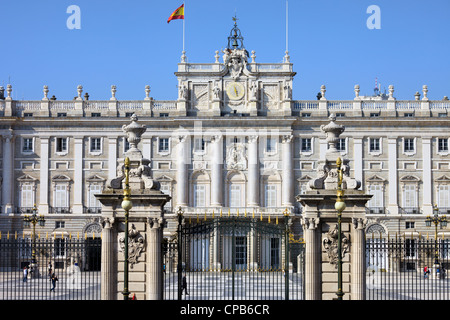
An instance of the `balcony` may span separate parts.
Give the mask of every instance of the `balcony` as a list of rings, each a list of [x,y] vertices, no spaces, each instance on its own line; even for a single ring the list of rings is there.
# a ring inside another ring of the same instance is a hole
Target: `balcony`
[[[33,207],[17,207],[16,210],[17,213],[24,214],[33,214]]]
[[[399,207],[399,213],[402,214],[419,214],[421,213],[421,209],[418,207]]]
[[[65,214],[72,213],[72,209],[69,207],[49,207],[49,213],[54,214]]]
[[[94,214],[101,214],[101,207],[85,207],[87,206],[83,207],[83,213]]]
[[[366,207],[366,213],[369,214],[386,214],[387,212],[386,208],[382,207]]]

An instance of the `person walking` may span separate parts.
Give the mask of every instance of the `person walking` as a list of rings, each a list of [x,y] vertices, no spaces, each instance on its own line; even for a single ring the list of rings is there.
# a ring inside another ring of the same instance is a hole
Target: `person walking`
[[[428,267],[429,266],[425,266],[424,269],[424,279],[427,279],[428,277],[429,272]]]
[[[50,261],[48,264],[48,275],[50,279],[52,275],[52,265]]]
[[[182,283],[182,291],[181,293],[182,295],[184,290],[186,293],[186,295],[190,295],[189,294],[187,290],[187,285],[186,276],[183,276]]]
[[[55,273],[53,273],[51,277],[52,289],[51,287],[50,291],[54,291],[54,290],[56,286],[56,281],[58,281],[58,279]]]
[[[23,282],[27,282],[28,271],[27,267],[24,267],[23,272]]]

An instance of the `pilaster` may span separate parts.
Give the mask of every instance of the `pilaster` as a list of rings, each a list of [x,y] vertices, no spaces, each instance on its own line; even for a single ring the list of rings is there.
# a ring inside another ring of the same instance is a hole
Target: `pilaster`
[[[248,188],[247,205],[250,207],[255,207],[260,205],[259,192],[259,182],[260,178],[258,152],[258,142],[259,136],[249,136],[248,139]]]

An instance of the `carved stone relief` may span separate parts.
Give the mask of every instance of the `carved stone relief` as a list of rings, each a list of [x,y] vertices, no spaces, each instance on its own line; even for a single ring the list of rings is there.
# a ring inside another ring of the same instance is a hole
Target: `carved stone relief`
[[[327,233],[325,238],[322,243],[324,248],[328,255],[331,264],[335,265],[335,268],[337,268],[338,258],[338,225],[336,224]],[[349,241],[345,234],[341,233],[342,249],[342,258],[344,257],[346,252],[348,252],[349,246]]]

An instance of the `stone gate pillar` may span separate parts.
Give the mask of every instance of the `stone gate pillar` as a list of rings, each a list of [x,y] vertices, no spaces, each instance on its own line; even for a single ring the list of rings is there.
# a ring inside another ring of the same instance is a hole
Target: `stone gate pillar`
[[[342,198],[346,205],[341,215],[341,224],[342,290],[344,294],[343,298],[349,300],[364,300],[366,286],[365,279],[365,204],[372,197],[359,190],[360,182],[350,177],[349,159],[342,159],[342,167],[338,160],[341,156],[336,147],[339,136],[346,128],[335,123],[335,116],[331,115],[329,124],[321,126],[321,130],[326,133],[328,146],[325,158],[319,161],[317,169],[317,177],[309,181],[307,191],[303,194],[297,196],[297,201],[301,202],[304,209],[302,213],[302,223],[306,245],[305,258],[305,298],[309,300],[329,300],[337,298],[338,286],[338,229],[338,214],[335,207],[338,186],[345,192]]]
[[[124,299],[123,290],[125,282],[124,272],[125,266],[125,225],[126,227],[125,212],[121,205],[124,197],[124,190],[128,183],[132,207],[129,211],[128,218],[128,288],[130,300],[134,295],[139,300],[161,300],[163,296],[163,265],[161,248],[163,231],[165,224],[163,207],[171,198],[160,190],[160,184],[151,178],[149,165],[150,160],[143,158],[141,151],[136,147],[146,128],[137,123],[137,117],[133,114],[131,124],[121,127],[127,136],[130,147],[125,156],[129,160],[125,168],[125,159],[119,159],[116,178],[108,180],[107,187],[102,194],[95,195],[102,205],[103,230],[102,235],[102,287],[101,296],[102,300],[119,300]]]

